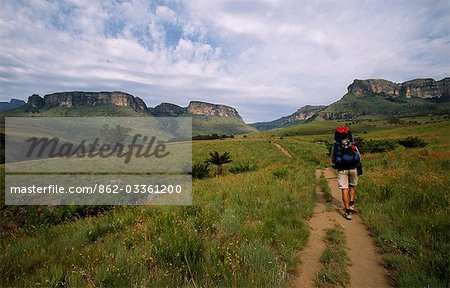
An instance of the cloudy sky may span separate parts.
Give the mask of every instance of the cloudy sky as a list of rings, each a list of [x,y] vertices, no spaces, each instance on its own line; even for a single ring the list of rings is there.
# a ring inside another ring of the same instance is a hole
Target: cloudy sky
[[[141,97],[150,107],[166,101],[186,107],[190,100],[198,100],[235,106],[246,122],[267,121],[289,114],[306,104],[329,104],[341,98],[346,92],[346,87],[355,79],[382,78],[397,82],[423,77],[431,77],[438,80],[449,76],[450,46],[449,26],[450,5],[448,0],[435,1],[347,0],[316,0],[312,1],[284,0],[233,1],[229,0],[94,1],[89,0],[47,1],[0,0],[0,95],[3,102],[13,97],[23,99],[35,93],[42,95],[59,91],[123,91]]]

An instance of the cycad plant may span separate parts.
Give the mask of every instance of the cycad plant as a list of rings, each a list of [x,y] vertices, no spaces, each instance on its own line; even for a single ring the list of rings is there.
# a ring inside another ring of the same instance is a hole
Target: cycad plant
[[[223,169],[222,165],[232,162],[231,157],[229,152],[225,152],[225,153],[221,155],[216,151],[209,153],[210,157],[210,158],[206,161],[215,165],[215,175],[216,177],[222,175]]]

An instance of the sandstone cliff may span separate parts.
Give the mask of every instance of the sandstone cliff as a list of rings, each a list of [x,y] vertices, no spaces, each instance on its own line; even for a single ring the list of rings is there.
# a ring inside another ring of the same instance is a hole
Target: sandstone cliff
[[[138,111],[147,109],[147,107],[143,100],[138,97],[135,97],[127,93],[121,92],[82,92],[77,91],[73,92],[62,92],[44,95],[42,102],[37,99],[36,95],[33,95],[34,99],[30,99],[33,103],[43,105],[50,107],[68,107],[89,106],[93,106],[101,104],[112,104],[123,107],[130,107]],[[38,108],[40,106],[34,106]]]
[[[396,83],[381,79],[354,80],[352,84],[348,86],[348,93],[341,99],[318,113],[316,117],[328,120],[337,120],[341,119],[345,120],[375,117],[410,117],[433,114],[434,115],[443,115],[449,113],[449,94],[450,78],[446,78],[436,81],[430,78],[412,80],[401,83]]]
[[[204,102],[198,101],[191,101],[187,108],[187,112],[194,115],[209,116],[232,117],[234,117],[243,120],[239,114],[235,108],[228,106],[224,105],[212,104]]]
[[[433,79],[418,79],[402,83],[400,93],[400,95],[409,98],[413,97],[426,98],[433,98],[438,97],[436,98],[444,97],[449,95],[449,88],[450,78],[445,78],[437,82]]]
[[[113,104],[122,107],[130,107],[139,112],[146,112],[156,116],[176,117],[184,114],[188,114],[204,116],[234,117],[243,120],[235,108],[228,106],[196,101],[191,101],[188,107],[183,107],[169,103],[162,103],[153,108],[147,107],[144,101],[138,97],[122,92],[76,92],[61,92],[44,95],[44,97],[34,94],[28,98],[29,111],[37,112],[40,108],[65,107],[71,107],[92,106],[104,104]]]
[[[373,79],[361,80],[355,79],[353,83],[347,88],[349,93],[354,95],[358,97],[361,97],[372,94],[383,94],[391,96],[398,96],[400,89],[400,84],[395,83],[382,79]]]
[[[318,106],[306,105],[299,109],[294,113],[288,116],[280,118],[282,119],[284,123],[288,123],[292,122],[297,121],[307,120],[311,118],[318,112],[322,110],[328,106]]]
[[[429,78],[424,79],[417,79],[400,83],[396,83],[382,79],[374,79],[360,80],[356,79],[348,88],[348,93],[360,97],[375,95],[383,95],[387,96],[411,98],[413,97],[422,98],[434,98],[449,97],[450,78],[445,78],[439,81]]]

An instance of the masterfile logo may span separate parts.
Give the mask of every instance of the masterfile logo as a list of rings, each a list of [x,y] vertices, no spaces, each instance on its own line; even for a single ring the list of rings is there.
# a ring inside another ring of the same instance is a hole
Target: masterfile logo
[[[5,199],[7,205],[94,205],[191,204],[192,179],[190,174],[192,167],[192,120],[188,117],[167,118],[145,117],[5,117],[5,174],[6,192]],[[90,193],[77,193],[83,188],[89,189]]]

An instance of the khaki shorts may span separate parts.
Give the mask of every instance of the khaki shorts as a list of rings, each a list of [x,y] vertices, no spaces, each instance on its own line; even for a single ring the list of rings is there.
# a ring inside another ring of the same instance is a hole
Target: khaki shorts
[[[352,187],[358,186],[357,185],[358,180],[357,169],[352,169],[350,170],[339,170],[338,173],[338,180],[339,188],[342,189],[348,189],[350,185]]]

